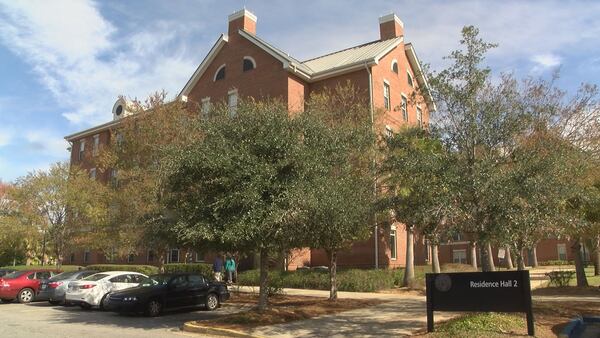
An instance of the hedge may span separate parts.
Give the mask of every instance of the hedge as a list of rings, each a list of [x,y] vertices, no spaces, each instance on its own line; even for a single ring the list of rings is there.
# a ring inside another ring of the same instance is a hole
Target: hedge
[[[212,268],[212,264],[200,263],[190,263],[186,264],[182,263],[172,263],[168,264],[164,264],[163,269],[165,273],[175,273],[179,272],[200,273],[205,277],[211,279],[213,278]]]
[[[72,271],[77,270],[85,268],[84,267],[73,265],[62,265],[59,269],[57,266],[53,265],[43,265],[45,266],[37,265],[17,265],[15,266],[6,266],[0,267],[0,269],[9,269],[21,271],[23,270],[40,269],[49,269],[53,270],[57,269],[64,272],[67,271]]]
[[[391,270],[372,270],[351,269],[339,271],[337,275],[339,291],[372,292],[384,289],[388,289],[392,288],[402,281],[403,271],[399,269]],[[329,275],[327,271],[303,270],[297,271],[273,271],[269,273],[270,284],[274,289],[289,288],[329,290]],[[249,270],[238,274],[238,278],[237,282],[239,285],[254,286],[259,285],[259,270]]]
[[[106,264],[97,264],[95,265],[88,265],[85,269],[92,270],[96,270],[101,272],[108,271],[128,271],[142,273],[146,275],[150,275],[159,273],[159,269],[155,266],[145,265],[128,265]]]

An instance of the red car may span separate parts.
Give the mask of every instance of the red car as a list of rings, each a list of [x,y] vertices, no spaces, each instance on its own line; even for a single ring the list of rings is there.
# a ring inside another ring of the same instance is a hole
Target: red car
[[[34,300],[36,294],[37,294],[40,283],[43,279],[48,279],[54,275],[58,274],[59,270],[39,269],[31,270],[15,271],[0,278],[0,299],[4,302],[10,302],[16,299],[21,303],[28,303]]]

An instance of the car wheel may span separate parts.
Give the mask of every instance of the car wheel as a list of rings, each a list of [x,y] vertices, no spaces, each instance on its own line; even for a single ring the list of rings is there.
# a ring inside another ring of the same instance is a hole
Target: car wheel
[[[55,306],[57,305],[61,305],[62,301],[52,300],[54,301],[49,301],[50,304]]]
[[[162,311],[162,304],[159,300],[153,299],[148,302],[146,306],[146,315],[151,317],[155,317],[160,315]]]
[[[104,304],[109,294],[108,293],[104,295],[101,300],[99,304],[99,308],[100,310],[104,310]]]
[[[29,303],[33,300],[34,296],[34,292],[33,290],[29,288],[24,288],[26,289],[21,290],[18,295],[17,298],[20,304],[21,303]]]
[[[213,311],[217,309],[219,305],[219,303],[217,295],[213,293],[211,293],[207,295],[207,296],[205,304],[208,311]]]

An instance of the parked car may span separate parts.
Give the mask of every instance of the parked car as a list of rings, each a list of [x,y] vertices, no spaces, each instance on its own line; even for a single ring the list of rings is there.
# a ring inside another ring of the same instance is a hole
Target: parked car
[[[40,284],[42,280],[47,279],[61,272],[57,270],[41,269],[37,269],[33,270],[16,271],[8,274],[0,278],[0,298],[5,302],[10,302],[16,299],[21,303],[28,303],[34,300]]]
[[[0,269],[0,277],[3,277],[5,275],[13,272],[17,270],[11,269]]]
[[[230,295],[225,282],[211,282],[199,274],[183,274],[161,274],[153,275],[143,280],[138,287],[110,293],[104,308],[110,311],[122,313],[128,312],[139,313],[144,313],[149,316],[159,316],[163,310],[204,305],[206,310],[212,311],[218,308],[221,303],[229,299]]]
[[[115,291],[122,290],[138,286],[143,279],[148,276],[137,272],[119,271],[110,271],[97,273],[77,281],[73,281],[69,282],[65,298],[66,302],[76,304],[85,309],[93,307],[98,307],[102,309],[104,301],[110,292]]]
[[[36,300],[48,300],[50,304],[55,305],[63,304],[65,301],[65,296],[68,284],[72,281],[80,280],[91,275],[98,273],[98,271],[92,270],[80,270],[74,271],[64,272],[42,281],[40,284],[38,292],[36,296]]]

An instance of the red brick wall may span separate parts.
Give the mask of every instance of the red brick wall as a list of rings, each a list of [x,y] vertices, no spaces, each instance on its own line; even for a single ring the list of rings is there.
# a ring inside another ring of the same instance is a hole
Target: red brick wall
[[[95,162],[96,158],[93,154],[94,138],[93,140],[94,135],[100,135],[99,146],[99,153],[110,141],[110,130],[104,130],[73,141],[71,151],[70,162],[71,166],[75,165],[79,166],[83,169],[88,170],[96,166]],[[110,172],[102,172],[97,169],[96,176],[97,180],[105,183],[109,180]],[[85,140],[85,146],[84,157],[80,162],[79,155],[80,144],[82,140]]]

